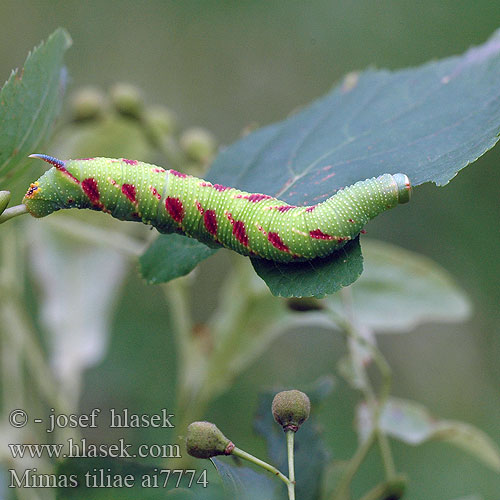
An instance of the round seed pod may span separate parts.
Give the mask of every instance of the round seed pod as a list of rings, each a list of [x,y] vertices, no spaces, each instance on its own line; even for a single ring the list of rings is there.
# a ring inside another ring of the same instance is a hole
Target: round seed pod
[[[141,93],[139,89],[133,85],[126,83],[117,83],[111,88],[110,93],[111,100],[117,111],[122,114],[133,117],[138,117],[141,113],[144,105]]]
[[[291,430],[296,432],[303,423],[309,417],[310,411],[310,400],[306,394],[297,390],[291,390],[287,391],[282,391],[275,395],[272,404],[272,413],[275,421],[283,427],[284,431]]]
[[[408,477],[401,475],[403,476],[397,476],[388,482],[386,490],[384,493],[383,500],[398,500],[402,499],[406,491],[408,482]]]
[[[206,129],[199,127],[193,127],[183,132],[180,138],[180,143],[181,147],[187,156],[191,159],[198,162],[204,162],[209,160],[214,154],[216,147],[216,143],[212,134]]]
[[[71,112],[74,121],[81,121],[94,119],[102,115],[103,111],[106,106],[106,100],[102,92],[98,89],[94,87],[85,87],[75,92],[71,98]]]
[[[166,135],[171,135],[177,128],[177,119],[174,112],[165,106],[157,105],[156,106],[147,108],[144,112],[144,120],[153,131],[157,135],[161,136]]]
[[[187,437],[186,442],[187,452],[192,456],[198,458],[208,458],[219,455],[230,455],[235,445],[227,438],[222,433],[215,424],[204,421],[198,421],[190,424],[187,429]]]

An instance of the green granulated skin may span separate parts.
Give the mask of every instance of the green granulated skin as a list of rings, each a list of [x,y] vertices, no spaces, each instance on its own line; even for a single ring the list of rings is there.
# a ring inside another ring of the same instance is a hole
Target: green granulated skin
[[[255,256],[281,262],[308,260],[329,255],[357,236],[368,221],[384,211],[408,200],[411,188],[407,177],[402,174],[387,174],[360,182],[339,191],[324,202],[307,207],[294,207],[268,195],[250,193],[208,182],[195,177],[134,160],[101,158],[61,161],[51,157],[38,156],[55,165],[30,187],[23,201],[33,216],[43,217],[59,209],[71,208],[90,209],[103,211],[120,220],[140,221],[153,226],[162,233],[178,232],[197,239],[211,246],[224,246],[244,255]]]

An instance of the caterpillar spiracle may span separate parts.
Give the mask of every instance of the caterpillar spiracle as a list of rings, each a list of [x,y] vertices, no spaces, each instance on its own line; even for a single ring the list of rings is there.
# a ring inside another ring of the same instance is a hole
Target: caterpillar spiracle
[[[47,155],[35,154],[30,157],[40,158],[54,166],[31,185],[23,200],[29,213],[35,217],[44,217],[57,210],[76,207],[103,211],[120,220],[139,221],[153,226],[161,233],[180,233],[197,239],[210,246],[224,246],[244,255],[259,257],[279,262],[302,261],[327,256],[357,236],[368,221],[382,212],[410,200],[411,186],[408,177],[403,174],[388,174],[358,182],[341,190],[322,203],[301,207],[290,205],[265,194],[249,193],[210,182],[172,170],[134,160],[101,158],[93,158],[62,161]]]

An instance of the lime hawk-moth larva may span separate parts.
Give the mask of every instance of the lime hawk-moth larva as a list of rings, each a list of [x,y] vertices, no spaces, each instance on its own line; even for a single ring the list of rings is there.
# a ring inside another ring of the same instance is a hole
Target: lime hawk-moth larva
[[[177,232],[197,239],[210,246],[224,246],[244,255],[254,256],[281,262],[302,261],[327,256],[357,236],[368,221],[380,213],[397,205],[409,201],[411,190],[410,180],[403,174],[386,174],[359,182],[340,190],[324,202],[309,206],[293,206],[265,194],[249,193],[210,182],[172,170],[133,160],[121,159],[93,158],[62,161],[49,156],[36,154],[32,156],[49,162],[54,166],[31,185],[23,201],[32,216],[42,217],[60,209],[76,207],[103,211],[120,220],[139,221],[153,226],[161,233]]]

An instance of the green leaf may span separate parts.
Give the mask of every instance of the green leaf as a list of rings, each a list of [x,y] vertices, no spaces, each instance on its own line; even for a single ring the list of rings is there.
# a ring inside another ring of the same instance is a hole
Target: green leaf
[[[321,377],[314,385],[304,390],[311,400],[311,416],[300,428],[295,435],[295,449],[296,497],[305,500],[316,500],[319,496],[322,486],[324,469],[330,458],[330,454],[323,441],[320,428],[316,422],[314,415],[319,405],[330,393],[333,387],[333,380],[329,377]],[[259,395],[259,400],[257,414],[255,420],[255,429],[266,439],[268,447],[268,453],[274,465],[283,472],[287,470],[287,459],[285,435],[280,425],[275,422],[271,412],[271,407],[274,396],[280,389],[267,391]]]
[[[293,263],[282,263],[256,258],[251,259],[254,268],[258,275],[265,281],[273,295],[287,297],[316,297],[320,298],[328,294],[332,294],[344,287],[350,285],[361,275],[363,268],[363,261],[358,237],[338,251],[325,258],[318,258],[310,261]]]
[[[390,398],[382,410],[380,418],[380,428],[387,434],[408,444],[417,445],[430,441],[444,441],[454,445],[470,453],[493,469],[500,472],[500,451],[494,442],[482,431],[469,424],[456,421],[435,419],[423,405],[412,401],[394,398]],[[365,402],[358,406],[356,419],[358,432],[362,440],[370,433],[373,423],[371,411]]]
[[[296,205],[314,204],[324,200],[340,188],[379,174],[402,172],[408,175],[414,186],[430,181],[443,186],[462,169],[493,147],[498,140],[500,127],[500,30],[483,45],[470,49],[465,54],[425,64],[419,67],[393,71],[371,69],[361,73],[349,75],[329,93],[284,121],[265,127],[241,139],[218,155],[208,174],[208,180],[252,192],[260,192],[278,197],[286,202]],[[316,276],[317,283],[313,286],[304,267],[283,266],[260,262],[257,270],[276,295],[291,296],[324,295],[355,281],[360,275],[360,265],[348,269],[345,264],[354,262],[345,252],[337,255],[338,265],[335,272],[344,267],[342,280],[332,280],[330,272],[324,273],[329,277],[323,285],[324,276]],[[348,248],[348,253],[359,252],[358,246]]]
[[[29,154],[35,152],[49,135],[55,119],[59,113],[66,81],[66,73],[62,68],[64,54],[71,44],[71,40],[68,33],[63,29],[59,28],[50,36],[46,42],[39,45],[28,56],[22,71],[14,70],[0,92],[0,168],[0,183],[5,184],[6,179],[18,175]]]
[[[406,172],[414,186],[431,181],[443,186],[464,167],[478,158],[496,144],[500,130],[500,29],[484,45],[472,48],[462,55],[428,63],[419,67],[393,71],[371,69],[355,75],[351,74],[329,93],[286,120],[261,129],[237,142],[218,156],[209,172],[209,180],[233,186],[252,192],[263,192],[297,205],[313,204],[330,196],[339,188],[367,178],[385,173]]]
[[[226,494],[228,499],[249,500],[284,500],[286,497],[286,486],[281,481],[274,478],[268,473],[262,472],[258,472],[235,462],[232,464],[225,460],[212,458],[211,460],[215,466],[222,480]]]
[[[153,284],[166,282],[187,274],[193,270],[199,263],[212,255],[216,250],[212,249],[195,239],[176,234],[171,234],[165,235],[161,234],[140,258],[141,273],[148,282]]]
[[[430,322],[461,322],[470,315],[471,307],[467,297],[448,272],[435,262],[423,256],[388,243],[366,239],[363,243],[364,273],[352,287],[352,310],[357,322],[379,333],[410,331],[420,324]],[[339,313],[344,314],[340,296],[335,295],[327,298],[323,304]]]

